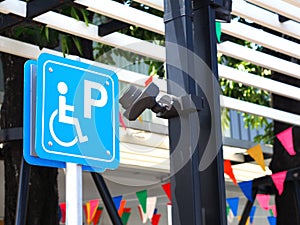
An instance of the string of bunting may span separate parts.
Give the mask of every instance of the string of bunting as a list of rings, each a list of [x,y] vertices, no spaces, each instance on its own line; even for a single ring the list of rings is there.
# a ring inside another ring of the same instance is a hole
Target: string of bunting
[[[147,190],[137,191],[136,194],[139,203],[138,208],[140,214],[141,220],[144,225],[149,220],[152,225],[159,225],[160,220],[162,215],[157,213],[158,211],[156,207],[157,203],[157,196],[149,197]],[[85,217],[85,223],[88,225],[96,225],[100,223],[101,217],[103,213],[103,207],[100,206],[100,199],[94,199],[86,202],[83,206],[84,213]],[[127,225],[131,214],[131,208],[126,208],[126,201],[121,194],[120,196],[113,197],[113,201],[116,208],[123,224],[123,225]],[[66,221],[66,203],[59,203],[59,218],[60,222],[64,224]],[[170,183],[166,183],[161,185],[161,186],[171,203],[171,187]]]

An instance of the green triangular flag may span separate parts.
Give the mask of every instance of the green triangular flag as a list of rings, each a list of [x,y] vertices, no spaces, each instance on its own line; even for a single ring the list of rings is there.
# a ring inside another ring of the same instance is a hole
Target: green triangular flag
[[[274,216],[274,214],[271,208],[269,211],[271,216]]]
[[[221,41],[220,39],[221,37],[222,32],[221,29],[221,23],[219,22],[214,23],[216,24],[216,35],[218,43],[222,42]]]
[[[226,216],[228,216],[230,210],[230,206],[226,206]]]
[[[123,212],[121,219],[123,224],[124,225],[126,225],[128,221],[131,214],[130,212]]]
[[[136,192],[136,194],[138,198],[140,204],[144,213],[146,213],[147,197],[147,190],[143,190],[143,191]]]

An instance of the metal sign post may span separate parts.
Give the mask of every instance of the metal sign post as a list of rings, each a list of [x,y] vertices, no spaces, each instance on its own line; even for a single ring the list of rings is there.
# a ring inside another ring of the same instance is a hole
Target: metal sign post
[[[82,165],[68,162],[66,164],[66,171],[65,175],[66,185],[66,224],[69,225],[83,225],[82,212]],[[80,57],[75,57],[74,60],[79,61],[80,61]],[[72,59],[70,56],[68,58]]]
[[[72,163],[66,163],[66,224],[69,225],[82,225],[82,192],[82,166],[78,164]]]

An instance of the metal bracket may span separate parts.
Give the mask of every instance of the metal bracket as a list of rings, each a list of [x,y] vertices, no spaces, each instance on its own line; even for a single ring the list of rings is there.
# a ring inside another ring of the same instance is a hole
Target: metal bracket
[[[130,86],[120,99],[120,102],[125,111],[123,114],[126,118],[132,121],[137,119],[139,115],[141,115],[146,108],[150,109],[155,112],[157,117],[167,119],[177,117],[181,114],[195,112],[202,110],[204,107],[204,98],[199,96],[189,95],[178,97],[171,95],[164,95],[157,101],[156,99],[159,93],[159,88],[154,83],[150,83],[143,91],[133,86]]]

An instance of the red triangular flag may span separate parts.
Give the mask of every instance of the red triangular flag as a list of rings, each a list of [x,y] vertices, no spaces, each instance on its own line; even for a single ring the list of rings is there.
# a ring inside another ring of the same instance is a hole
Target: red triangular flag
[[[119,120],[122,127],[126,130],[126,125],[124,121],[121,113],[119,111]]]
[[[59,206],[60,206],[61,214],[61,222],[64,223],[65,223],[66,219],[66,203],[60,203]]]
[[[286,177],[287,171],[281,171],[283,172],[279,172],[271,175],[273,182],[278,191],[279,195],[281,195],[284,189],[284,184]]]
[[[149,76],[149,77],[145,82],[145,87],[146,87],[152,82],[153,78],[153,76]]]
[[[152,225],[158,225],[161,217],[161,214],[157,214],[153,215],[151,222],[152,222]]]
[[[166,183],[162,185],[162,187],[168,197],[171,203],[171,186],[170,182],[168,183]]]
[[[230,160],[224,160],[224,173],[228,175],[231,179],[236,186],[237,184],[237,182],[235,176],[233,172],[232,167]]]
[[[95,215],[93,219],[93,224],[96,225],[97,225],[101,217],[103,210],[103,208],[98,208]]]
[[[129,213],[131,212],[131,208],[124,208],[123,213],[126,213],[124,212]]]
[[[277,134],[276,136],[288,153],[292,156],[296,155],[296,153],[294,149],[293,140],[292,131],[292,127],[289,128]]]

